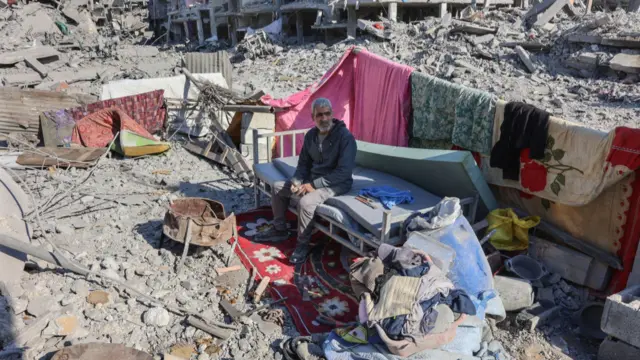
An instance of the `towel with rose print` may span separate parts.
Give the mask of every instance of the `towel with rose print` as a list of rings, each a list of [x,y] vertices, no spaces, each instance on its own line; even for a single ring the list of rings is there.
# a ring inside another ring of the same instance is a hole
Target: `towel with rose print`
[[[303,335],[327,332],[336,327],[332,322],[345,323],[355,321],[358,309],[358,304],[352,292],[348,275],[349,266],[357,256],[323,234],[317,232],[312,238],[312,251],[304,264],[292,265],[288,260],[296,246],[296,232],[287,240],[276,243],[257,243],[252,241],[253,237],[260,232],[268,231],[271,227],[272,214],[270,209],[259,209],[237,216],[238,230],[238,244],[235,251],[248,271],[254,266],[257,270],[258,276],[257,281],[266,276],[270,277],[269,291],[273,300],[287,298],[284,303],[290,313],[299,332]],[[292,213],[287,213],[288,227],[294,230],[297,226],[297,217]]]

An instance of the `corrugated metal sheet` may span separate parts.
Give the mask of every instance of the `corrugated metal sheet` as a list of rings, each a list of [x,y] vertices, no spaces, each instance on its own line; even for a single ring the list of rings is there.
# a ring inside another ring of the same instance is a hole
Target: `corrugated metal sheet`
[[[192,73],[221,73],[226,81],[229,89],[232,89],[232,66],[227,52],[222,50],[212,53],[194,53],[194,52],[185,54],[183,61],[183,65]]]
[[[23,90],[15,88],[0,88],[0,132],[19,132],[38,133],[39,127],[39,116],[41,112],[49,110],[55,110],[75,107],[97,101],[95,96],[79,94],[68,94],[59,92],[36,90]]]

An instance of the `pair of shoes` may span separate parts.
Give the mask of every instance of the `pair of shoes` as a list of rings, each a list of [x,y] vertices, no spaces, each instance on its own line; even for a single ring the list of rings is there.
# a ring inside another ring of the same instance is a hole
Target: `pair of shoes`
[[[287,230],[279,230],[273,227],[268,230],[263,232],[258,233],[251,239],[255,242],[262,242],[266,243],[271,242],[281,242],[287,240],[291,236],[291,232]]]
[[[292,264],[299,264],[305,262],[310,251],[310,248],[308,244],[298,244],[291,256],[289,260]]]

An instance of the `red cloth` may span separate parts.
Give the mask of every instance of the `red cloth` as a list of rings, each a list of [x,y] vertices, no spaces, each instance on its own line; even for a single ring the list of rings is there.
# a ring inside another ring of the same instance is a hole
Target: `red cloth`
[[[256,267],[258,275],[257,281],[268,275],[271,280],[269,288],[271,296],[274,300],[289,298],[284,302],[299,332],[303,335],[330,332],[335,327],[321,324],[318,318],[320,309],[335,320],[342,322],[354,321],[358,312],[358,304],[352,291],[348,275],[349,265],[358,256],[334,241],[329,241],[324,234],[316,234],[312,239],[312,243],[322,244],[321,249],[315,248],[305,263],[297,265],[291,264],[288,260],[295,248],[296,242],[295,235],[283,242],[275,243],[255,243],[251,240],[256,233],[269,230],[272,214],[270,210],[260,209],[237,215],[239,239],[235,250],[244,266],[249,270]],[[302,285],[298,288],[296,284],[305,283],[310,299],[305,302],[301,293]],[[296,216],[288,211],[287,220],[292,228],[296,228],[297,224]]]
[[[265,104],[286,110],[276,113],[276,131],[281,131],[312,128],[314,124],[311,115],[311,105],[314,99],[322,97],[329,99],[332,104],[335,118],[342,119],[358,140],[394,146],[408,146],[407,130],[411,107],[410,84],[410,75],[414,68],[398,64],[364,50],[356,51],[352,47],[343,56],[321,79],[306,89],[283,99],[273,99],[267,94],[260,99]],[[298,151],[302,146],[303,137],[299,135],[296,139]],[[285,156],[291,156],[291,146],[285,146]]]
[[[80,144],[86,147],[97,148],[102,148],[108,146],[118,132],[124,130],[128,130],[144,137],[155,140],[152,135],[130,117],[120,108],[114,107],[95,112],[87,116],[76,122],[76,126],[73,131],[72,138],[72,143]]]
[[[123,110],[127,114],[136,122],[144,127],[148,132],[153,133],[163,129],[166,116],[166,109],[164,106],[164,90],[158,90],[150,92],[124,97],[106,100],[74,108],[68,110],[71,114],[74,120],[77,121],[92,113],[108,108],[117,107]]]

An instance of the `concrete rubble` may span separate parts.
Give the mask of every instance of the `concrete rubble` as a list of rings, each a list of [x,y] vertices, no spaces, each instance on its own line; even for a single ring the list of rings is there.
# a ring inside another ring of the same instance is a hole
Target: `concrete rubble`
[[[285,339],[299,335],[285,307],[275,306],[280,312],[243,317],[225,341],[170,310],[175,307],[199,314],[210,323],[229,324],[231,319],[219,305],[223,298],[242,312],[256,308],[245,294],[249,274],[245,269],[216,273],[239,262],[226,263],[228,244],[190,250],[180,274],[175,269],[184,247],[168,240],[161,249],[162,219],[171,200],[189,196],[214,198],[223,203],[227,212],[241,213],[253,208],[253,191],[232,180],[226,171],[182,148],[183,138],[167,135],[173,149],[166,154],[135,159],[104,158],[94,169],[19,170],[13,177],[39,204],[73,186],[77,189],[39,217],[27,215],[33,241],[52,251],[48,238],[72,260],[105,277],[127,282],[136,290],[160,300],[169,307],[144,305],[131,291],[95,275],[81,276],[30,256],[20,282],[0,283],[0,351],[11,343],[26,350],[28,358],[40,358],[65,346],[93,342],[118,343],[168,359],[210,359],[221,358],[282,360],[278,345]],[[380,19],[361,19],[361,32],[354,38],[298,43],[295,37],[275,37],[258,30],[227,49],[233,63],[234,91],[247,95],[261,90],[277,99],[308,87],[328,70],[350,46],[360,45],[377,54],[450,81],[489,91],[509,101],[526,101],[559,116],[604,131],[620,125],[640,127],[640,68],[640,14],[617,10],[572,17],[568,0],[529,9],[498,7],[475,12],[466,20],[430,17],[409,22],[384,20],[383,31],[373,25]],[[179,75],[183,50],[198,46],[200,50],[219,49],[222,43],[165,45],[165,39],[148,30],[146,3],[134,1],[128,6],[114,6],[116,2],[80,0],[20,3],[5,7],[0,0],[0,80],[5,87],[24,87],[100,96],[103,85],[113,80],[159,78]],[[569,321],[585,305],[596,300],[584,287],[552,273],[529,285],[535,300],[532,306],[509,314],[506,321],[488,326],[487,330],[515,359],[593,359],[600,343],[577,337],[580,324]],[[252,128],[265,132],[274,127],[272,113],[242,120],[241,154],[251,158]],[[607,332],[610,336],[599,349],[623,346],[628,353],[640,346],[615,329]],[[265,295],[256,302],[269,303]]]

